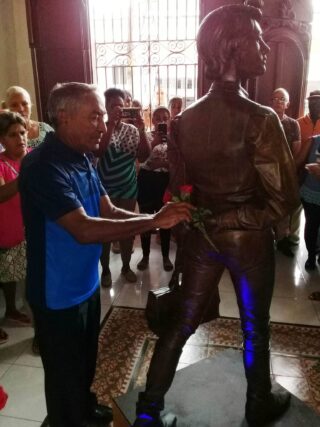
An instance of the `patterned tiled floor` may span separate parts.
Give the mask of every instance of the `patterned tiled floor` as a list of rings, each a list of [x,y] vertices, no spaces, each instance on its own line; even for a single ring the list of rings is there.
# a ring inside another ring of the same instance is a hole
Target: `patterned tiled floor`
[[[105,403],[110,403],[112,398],[122,394],[132,387],[144,384],[148,367],[153,350],[156,338],[148,328],[144,316],[143,310],[116,307],[112,309],[111,313],[107,319],[100,336],[100,349],[98,359],[98,365],[94,387],[100,400]],[[273,323],[271,327],[271,372],[275,380],[297,397],[310,405],[320,413],[320,329],[316,327]],[[235,319],[222,318],[200,326],[196,334],[190,338],[185,347],[181,357],[178,369],[207,357],[213,357],[222,350],[232,347],[241,350],[241,337],[239,320]]]
[[[33,331],[31,327],[16,327],[3,321],[5,308],[0,292],[0,318],[1,324],[9,334],[9,341],[0,347],[0,384],[4,386],[10,397],[6,406],[0,413],[0,427],[40,427],[46,414],[43,379],[43,370],[40,357],[33,355],[31,349]],[[306,257],[306,252],[301,235],[301,245],[295,249],[296,253],[295,257],[289,259],[277,251],[276,256],[276,277],[274,293],[270,312],[272,321],[293,324],[310,325],[320,327],[320,302],[310,301],[308,297],[310,293],[319,289],[320,265],[317,270],[309,274],[303,268]],[[101,290],[102,318],[111,307],[128,307],[141,309],[145,307],[149,290],[164,286],[170,281],[171,273],[163,270],[160,247],[153,235],[149,269],[142,272],[137,271],[138,281],[134,284],[126,282],[121,274],[122,263],[120,255],[111,254],[112,288]],[[121,342],[121,337],[126,337],[122,330],[117,335],[117,345],[112,344],[111,353],[104,356],[110,365],[110,376],[100,377],[100,385],[104,381],[108,381],[105,387],[101,387],[101,395],[115,395],[125,390],[124,384],[128,384],[131,370],[138,369],[137,361],[142,359],[138,357],[146,340],[140,332],[132,331],[131,341],[135,338],[135,346],[127,350]],[[313,394],[320,393],[319,366],[312,356],[312,349],[315,342],[319,342],[319,337],[313,328],[308,329],[308,334],[304,337],[304,329],[287,328],[285,331],[274,326],[274,336],[280,336],[273,344],[273,351],[282,356],[290,352],[293,359],[301,356],[307,347],[309,355],[303,365],[304,372],[310,372],[310,378],[319,377],[317,381],[307,383]],[[220,350],[223,347],[213,347],[218,332],[204,325],[188,342],[181,359],[180,368]],[[235,295],[228,273],[225,272],[219,285],[221,300],[220,311],[223,316],[235,319],[239,316]],[[231,330],[232,319],[219,325],[219,337],[223,336],[225,345],[232,345],[235,339],[241,342],[238,328]],[[286,387],[298,394],[302,383],[299,376],[293,376],[276,371]],[[137,237],[131,265],[134,271],[142,256],[141,248]],[[18,307],[23,306],[23,286],[18,286]],[[124,363],[125,356],[123,352],[128,355],[129,369],[117,361],[120,356]],[[136,322],[135,316],[131,319],[121,317],[130,330],[131,321]],[[170,257],[174,261],[175,246],[172,242]],[[143,378],[143,371],[148,364],[144,363],[138,376]],[[115,385],[111,387],[110,378],[115,380]],[[145,331],[143,321],[140,330]],[[287,358],[283,366],[288,367]],[[290,347],[292,342],[295,342],[294,348]],[[151,344],[154,337],[150,335]],[[130,341],[126,340],[125,345]]]

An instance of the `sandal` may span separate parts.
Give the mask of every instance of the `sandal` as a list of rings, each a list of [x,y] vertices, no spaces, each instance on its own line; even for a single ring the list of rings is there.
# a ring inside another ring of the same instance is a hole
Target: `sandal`
[[[3,344],[7,342],[9,338],[8,334],[1,328],[0,329],[0,344]]]
[[[18,326],[30,326],[32,322],[29,316],[17,310],[5,316],[5,319],[9,321],[9,322],[17,325]]]
[[[320,301],[320,292],[318,291],[314,292],[312,292],[308,297],[308,299],[315,301]]]

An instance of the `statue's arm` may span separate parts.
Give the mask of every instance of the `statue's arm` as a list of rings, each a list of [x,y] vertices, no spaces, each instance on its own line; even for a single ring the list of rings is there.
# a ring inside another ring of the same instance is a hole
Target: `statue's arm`
[[[275,114],[270,113],[266,115],[263,120],[258,121],[261,131],[256,139],[250,143],[253,145],[249,148],[253,166],[257,172],[257,196],[261,203],[244,204],[236,210],[228,211],[216,218],[216,223],[218,228],[253,229],[260,229],[271,225],[277,222],[282,218],[291,213],[300,203],[295,165],[287,143],[279,120]]]

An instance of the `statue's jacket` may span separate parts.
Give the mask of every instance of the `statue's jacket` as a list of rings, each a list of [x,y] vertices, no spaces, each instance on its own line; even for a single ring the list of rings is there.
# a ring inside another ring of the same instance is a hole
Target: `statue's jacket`
[[[270,108],[261,105],[248,99],[246,92],[238,85],[232,82],[215,82],[208,93],[184,111],[173,124],[171,141],[168,150],[170,166],[171,190],[176,193],[180,184],[193,184],[193,197],[192,201],[195,205],[210,209],[212,213],[207,221],[217,230],[233,229],[238,230],[260,230],[270,227],[291,212],[300,204],[295,166],[280,122],[275,112]]]

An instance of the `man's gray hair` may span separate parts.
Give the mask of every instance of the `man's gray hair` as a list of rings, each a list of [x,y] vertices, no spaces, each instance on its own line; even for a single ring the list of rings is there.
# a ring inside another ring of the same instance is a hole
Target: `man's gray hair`
[[[77,112],[79,106],[83,103],[84,99],[89,95],[93,93],[97,93],[97,88],[95,85],[83,83],[75,82],[70,82],[66,83],[57,83],[52,89],[49,96],[48,103],[48,113],[50,121],[54,128],[58,128],[58,118],[59,112],[64,111],[71,114]]]
[[[214,10],[205,17],[200,26],[197,37],[197,46],[199,55],[206,64],[206,75],[211,80],[215,80],[222,76],[226,68],[236,53],[237,47],[243,43],[254,29],[254,20],[260,21],[262,15],[260,10],[252,6],[236,5],[227,5]]]

